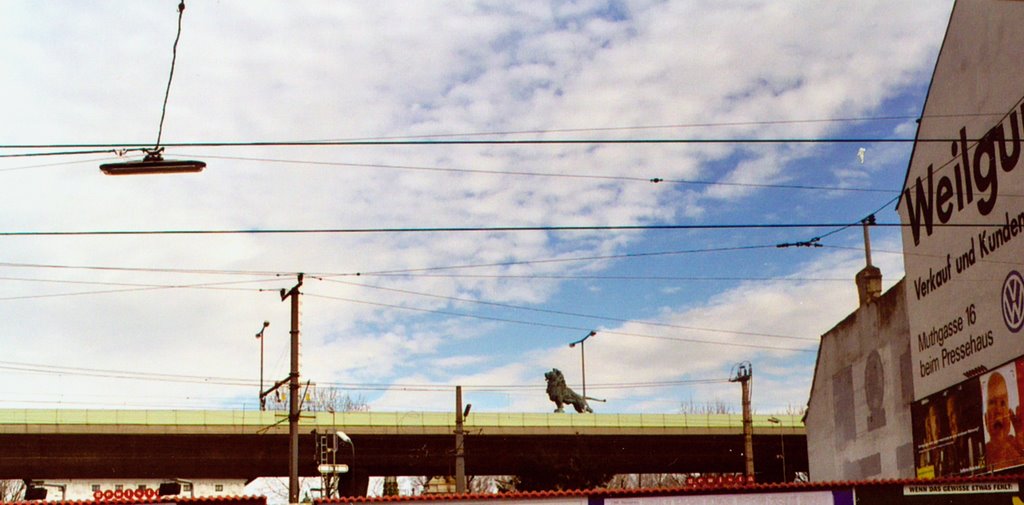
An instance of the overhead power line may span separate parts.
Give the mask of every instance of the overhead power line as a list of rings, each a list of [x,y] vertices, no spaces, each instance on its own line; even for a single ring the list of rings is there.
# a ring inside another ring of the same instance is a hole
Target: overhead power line
[[[719,252],[744,251],[777,248],[773,245],[749,245],[745,246],[719,247],[669,251],[628,253],[605,255],[580,256],[499,262],[478,264],[468,264],[426,267],[410,269],[399,269],[339,274],[320,274],[324,277],[363,276],[394,276],[452,270],[544,264],[621,259],[631,259],[648,257]]]
[[[791,137],[787,138],[618,138],[508,139],[427,139],[387,140],[289,141],[284,140],[262,141],[202,141],[163,143],[162,147],[175,148],[220,147],[333,147],[378,146],[382,147],[397,146],[446,146],[471,145],[494,146],[555,145],[625,145],[748,144],[830,144],[913,143],[918,142],[927,143],[960,141],[960,138],[927,138],[923,139],[883,137]],[[127,142],[119,143],[45,144],[1,144],[0,150],[79,149],[142,149],[148,147],[148,143]]]
[[[117,266],[81,265],[42,264],[34,263],[0,262],[0,267],[29,268],[68,270],[118,271],[129,272],[188,274],[229,275],[264,276],[292,276],[295,272],[289,272],[245,270],[204,269],[188,268],[133,267]]]
[[[0,158],[14,158],[35,157],[58,156],[76,155],[99,154],[120,154],[124,151],[116,149],[102,149],[100,150],[86,150],[64,151],[51,151],[26,153],[0,154]],[[47,165],[38,165],[42,167]],[[3,169],[7,171],[11,169]]]
[[[40,168],[79,164],[95,164],[96,162],[109,161],[119,159],[115,157],[105,157],[101,158],[97,158],[71,161],[37,164],[0,168],[0,173],[27,170],[36,168]],[[1,154],[0,157],[4,157]]]
[[[496,131],[484,132],[472,132],[376,137],[337,139],[324,139],[328,141],[351,140],[382,140],[419,139],[486,136],[539,135],[574,133],[589,133],[619,131],[631,131],[665,129],[680,129],[703,128],[749,126],[762,126],[844,122],[864,122],[916,120],[919,116],[901,115],[885,116],[842,118],[815,118],[793,119],[737,121],[709,122],[699,122],[653,125],[612,126],[604,127],[568,128]],[[972,115],[987,115],[985,114],[968,114]]]
[[[332,279],[318,278],[321,280],[353,286],[398,293],[464,303],[468,303],[548,314],[602,320],[623,323],[629,323],[694,331],[745,335],[761,337],[810,341],[817,343],[817,339],[784,335],[757,332],[699,327],[630,319],[617,318],[605,316],[565,311],[553,310],[464,298],[439,295],[414,291]]]
[[[650,139],[545,139],[464,140],[460,138],[490,136],[539,135],[625,131],[779,125],[848,122],[866,122],[920,120],[934,118],[1001,116],[1004,112],[930,115],[921,117],[905,115],[839,118],[819,118],[683,123],[655,125],[639,125],[575,128],[560,128],[451,133],[335,139],[275,141],[232,141],[164,143],[165,147],[304,146],[389,145],[513,144],[586,144],[609,143],[837,143],[949,142],[949,139],[874,138],[768,138],[674,139],[670,138]],[[0,157],[18,157],[114,153],[120,155],[129,150],[144,151],[149,148],[149,143],[127,142],[123,143],[45,143],[0,145],[0,150],[7,149],[78,149],[66,152],[40,152],[8,154]],[[173,57],[171,76],[173,78]]]
[[[555,324],[463,313],[452,311],[420,308],[326,295],[306,292],[306,297],[312,297],[401,310],[491,321],[539,327],[577,331],[591,331],[592,327]],[[603,334],[652,339],[746,348],[751,348],[778,351],[809,352],[817,352],[812,349],[751,344],[747,343],[727,342],[680,337],[663,336],[608,330],[602,330]]]
[[[259,384],[258,379],[242,379],[221,377],[172,374],[78,367],[45,364],[4,361],[0,361],[0,369],[4,370],[34,373],[82,376],[101,378],[142,380],[164,382],[197,383],[215,385],[240,386],[252,387]]]
[[[741,246],[645,252],[535,259],[492,263],[447,265],[409,269],[401,269],[347,273],[306,271],[307,275],[323,277],[395,276],[437,271],[541,264],[639,258],[702,253],[708,253],[765,249],[774,249],[775,245],[751,245]],[[298,272],[286,271],[237,270],[184,268],[107,266],[101,265],[72,265],[6,262],[0,262],[0,267],[40,269],[134,272],[139,273],[153,273],[264,276],[290,277]]]
[[[513,279],[540,280],[591,280],[614,281],[659,281],[674,282],[678,281],[697,282],[839,282],[848,283],[851,279],[845,278],[805,277],[788,277],[712,276],[682,276],[660,275],[609,275],[537,274],[480,274],[436,273],[379,274],[363,273],[362,277],[401,277],[424,278]]]
[[[217,290],[258,291],[258,288],[249,288],[229,287],[237,284],[270,282],[278,280],[277,278],[259,280],[237,281],[213,283],[163,285],[116,283],[98,283],[76,282],[80,284],[114,285],[131,286],[115,289],[98,290],[26,295],[0,297],[0,301],[5,301],[80,296],[160,290],[173,289],[194,289]],[[10,280],[27,280],[15,278],[6,278]],[[54,282],[70,282],[75,283],[74,281],[50,281]]]
[[[166,289],[181,288],[209,288],[221,286],[249,283],[255,283],[270,282],[280,280],[277,278],[216,283],[192,284],[187,285],[177,284],[155,284],[120,282],[98,281],[91,281],[68,279],[49,279],[29,277],[20,277],[0,276],[0,280],[26,282],[35,283],[109,286],[136,288]]]
[[[259,379],[253,379],[130,371],[124,370],[77,367],[35,363],[0,361],[0,370],[53,375],[65,375],[124,380],[150,381],[172,383],[194,383],[224,386],[254,387],[259,385]],[[314,381],[317,385],[364,391],[399,389],[406,390],[433,391],[449,391],[455,388],[455,384],[427,383],[362,383],[319,381]],[[651,387],[669,387],[682,385],[720,383],[729,381],[725,378],[706,378],[702,379],[686,379],[670,381],[613,383],[605,383],[594,385],[598,389],[639,389]],[[463,385],[463,388],[478,391],[492,391],[537,390],[546,388],[543,384],[479,384],[475,385]]]
[[[870,223],[870,226],[883,226],[890,227],[894,224],[878,224],[874,216],[890,205],[898,201],[900,197],[898,195],[887,201],[870,213],[865,218],[849,223],[837,226],[832,230],[824,234],[813,237],[809,240],[790,243],[779,244],[778,247],[822,247],[821,240],[830,236],[866,222]],[[967,225],[956,225],[950,224],[945,226],[958,227]],[[908,224],[900,225],[895,226],[911,226]],[[972,227],[976,225],[969,225]]]
[[[310,166],[387,169],[398,170],[514,176],[622,181],[631,182],[740,187],[775,189],[858,192],[898,193],[898,190],[871,188],[814,185],[784,184],[751,183],[720,181],[662,178],[654,176],[648,177],[590,174],[542,172],[533,171],[476,169],[369,163],[355,163],[345,162],[246,157],[180,153],[184,156],[242,161]]]
[[[325,139],[329,141],[350,140],[386,140],[492,136],[529,135],[540,135],[574,133],[590,133],[616,131],[630,131],[664,129],[681,129],[750,126],[764,126],[823,123],[856,122],[904,121],[937,118],[957,118],[999,116],[1005,114],[1002,112],[989,113],[936,114],[919,117],[911,115],[873,116],[837,118],[814,118],[711,122],[699,122],[653,125],[643,125],[573,128],[518,130],[413,135],[338,139]]]
[[[73,230],[29,231],[0,231],[0,236],[11,237],[115,236],[178,235],[315,234],[393,234],[416,233],[478,233],[555,232],[600,231],[650,231],[705,230],[768,229],[830,228],[840,228],[829,234],[854,226],[859,223],[831,222],[815,223],[743,223],[699,224],[633,225],[552,225],[548,226],[428,227],[336,228],[224,229],[174,229],[152,230]],[[933,223],[932,227],[961,228],[972,228],[998,226],[1003,223]],[[908,227],[911,224],[895,223],[877,223],[871,226],[893,228]]]
[[[280,141],[189,142],[163,145],[174,147],[205,146],[213,147],[240,146],[347,145],[351,143],[412,142],[418,144],[426,141],[467,137],[526,135],[546,135],[553,134],[676,129],[803,124],[849,122],[907,121],[934,118],[999,116],[1004,112],[931,115],[922,117],[907,115],[854,117],[842,118],[818,118],[684,123],[653,125],[638,125],[574,128],[527,129],[483,132],[468,132],[333,139]],[[134,146],[140,150],[148,149],[149,143],[129,143],[116,144],[45,144],[41,143],[0,145],[0,149],[41,149],[107,147],[102,152],[115,152],[118,147]],[[713,143],[768,142],[790,142],[792,139],[735,139],[677,139],[624,139],[623,142],[672,141]],[[30,153],[9,155],[5,157],[38,156],[72,154],[90,154],[87,150],[65,153]],[[802,140],[814,142],[869,142],[871,139],[833,139],[819,138]],[[565,141],[555,140],[545,141],[554,143],[571,142],[615,142],[615,140],[595,139],[591,140],[575,139]],[[886,142],[909,142],[915,139],[885,139]],[[514,140],[494,141],[495,142],[521,143],[535,141]]]

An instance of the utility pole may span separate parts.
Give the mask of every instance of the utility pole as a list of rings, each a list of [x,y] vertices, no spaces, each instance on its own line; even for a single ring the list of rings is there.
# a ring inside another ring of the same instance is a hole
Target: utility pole
[[[456,386],[456,406],[455,453],[456,493],[461,494],[467,492],[467,487],[465,467],[465,461],[464,438],[465,433],[464,426],[464,418],[469,412],[471,405],[468,404],[464,413],[462,406],[462,386]]]
[[[876,219],[873,214],[862,220],[862,226],[863,230],[866,261],[866,267],[872,267],[871,248],[870,241],[869,226],[876,224]]]
[[[882,275],[881,270],[872,264],[871,250],[869,228],[876,223],[875,216],[871,215],[862,220],[866,265],[863,269],[856,274],[855,279],[858,291],[859,301],[861,305],[865,305],[874,301],[881,295],[882,287]]]
[[[259,398],[261,411],[266,411],[266,401],[263,388],[264,382],[264,333],[270,323],[269,321],[264,321],[262,328],[256,335],[256,339],[260,340],[260,394]]]
[[[290,341],[291,353],[289,381],[289,503],[299,503],[299,490],[298,469],[299,461],[298,424],[300,416],[299,391],[299,337],[300,333],[299,312],[299,289],[302,285],[304,275],[300,272],[297,276],[297,284],[289,291],[281,289],[281,301],[291,298],[291,310]]]
[[[744,437],[745,474],[749,481],[754,478],[754,463],[752,437],[752,421],[751,402],[750,381],[752,378],[752,365],[748,362],[742,362],[735,366],[733,377],[729,379],[732,382],[741,382],[742,392],[743,429]]]

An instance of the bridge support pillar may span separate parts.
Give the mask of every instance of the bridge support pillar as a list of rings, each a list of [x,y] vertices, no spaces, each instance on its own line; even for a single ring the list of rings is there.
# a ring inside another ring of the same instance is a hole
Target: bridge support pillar
[[[338,492],[338,496],[344,497],[347,496],[368,496],[369,475],[365,472],[357,469],[352,469],[351,473],[347,474],[340,479]]]

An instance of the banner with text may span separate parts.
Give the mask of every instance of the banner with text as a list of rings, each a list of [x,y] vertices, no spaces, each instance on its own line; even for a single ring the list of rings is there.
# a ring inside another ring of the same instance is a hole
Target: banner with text
[[[1024,39],[1019,32],[1024,23],[1024,2],[959,2],[955,6],[932,81],[898,208],[902,222],[915,397],[918,401],[996,367],[1010,359],[1024,355],[1024,194],[1024,161],[1021,138],[1024,127]]]

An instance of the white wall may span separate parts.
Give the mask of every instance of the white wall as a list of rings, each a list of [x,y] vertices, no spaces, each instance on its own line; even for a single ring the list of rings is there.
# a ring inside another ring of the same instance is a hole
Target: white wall
[[[822,336],[806,421],[810,479],[816,481],[856,480],[884,478],[912,478],[915,474],[910,406],[913,400],[913,373],[910,357],[909,327],[906,309],[905,281],[901,281],[875,301],[863,306]]]
[[[131,490],[135,493],[141,485],[154,490],[158,489],[161,484],[170,480],[148,479],[142,479],[79,479],[47,480],[43,481],[48,492],[47,501],[58,501],[62,499],[62,490],[55,486],[62,485],[66,486],[66,500],[94,500],[95,485],[101,491]],[[219,496],[244,496],[245,481],[240,479],[189,479],[193,487],[194,496],[198,497]],[[189,485],[183,483],[181,496],[191,496],[192,492],[187,489]]]

